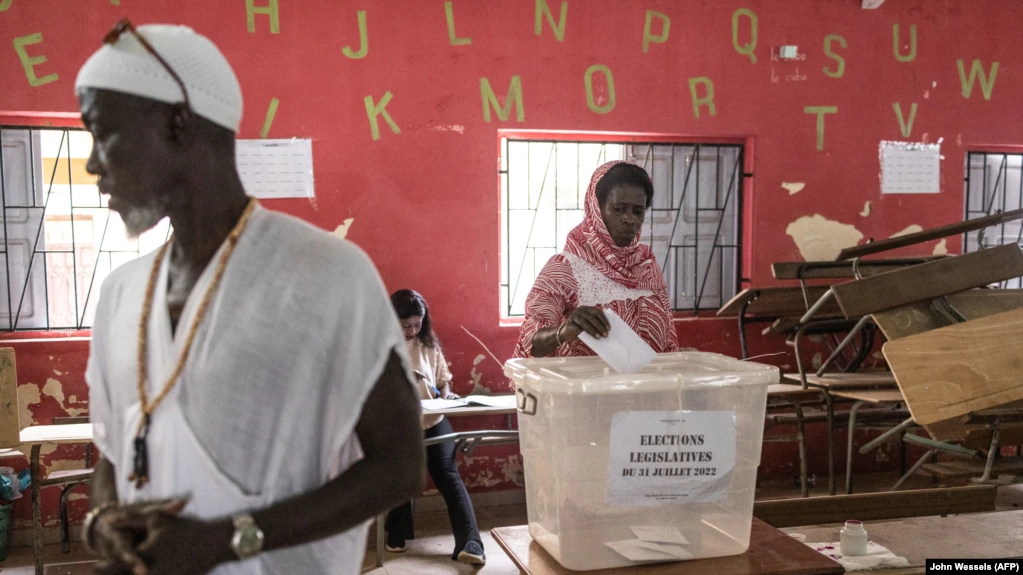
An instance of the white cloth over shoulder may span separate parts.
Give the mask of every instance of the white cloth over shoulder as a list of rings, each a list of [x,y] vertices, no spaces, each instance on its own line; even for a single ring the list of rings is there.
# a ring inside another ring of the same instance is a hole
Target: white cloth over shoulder
[[[153,415],[148,443],[150,483],[139,491],[126,480],[132,468],[134,438],[140,415],[136,388],[138,331],[145,289],[155,254],[119,267],[104,284],[96,316],[87,378],[90,388],[90,415],[95,427],[95,444],[116,467],[118,496],[124,502],[191,495],[185,513],[208,519],[261,508],[319,487],[357,462],[362,455],[354,429],[365,401],[393,350],[409,368],[403,335],[377,271],[362,250],[294,218],[257,208],[235,249],[197,335],[188,362],[174,390]],[[347,532],[304,546],[280,550],[218,568],[214,575],[289,573],[358,574],[365,545],[366,523]],[[219,252],[194,287],[173,335],[166,300],[169,255],[162,263],[149,324],[149,397],[155,397],[175,367],[200,300],[210,284]]]

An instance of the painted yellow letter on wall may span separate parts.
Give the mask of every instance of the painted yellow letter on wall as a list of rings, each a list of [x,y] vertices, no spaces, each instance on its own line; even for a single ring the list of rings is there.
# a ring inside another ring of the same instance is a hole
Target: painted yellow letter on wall
[[[831,46],[833,42],[837,42],[842,49],[847,48],[847,41],[841,36],[836,34],[832,34],[825,37],[824,42],[824,52],[826,56],[837,61],[837,69],[833,71],[826,66],[823,68],[823,72],[828,76],[832,78],[840,78],[844,75],[845,67],[845,61],[843,57],[834,53]]]
[[[254,6],[254,0],[245,0],[247,17],[247,28],[250,33],[255,33],[256,29],[255,22],[255,17],[257,14],[269,16],[270,22],[270,32],[273,34],[279,34],[280,30],[279,25],[279,19],[278,0],[268,0],[268,5],[264,6]]]
[[[903,63],[911,62],[916,59],[917,51],[917,28],[915,24],[910,25],[910,40],[909,51],[907,55],[903,55],[900,45],[900,27],[898,23],[893,23],[893,50],[896,60]]]
[[[670,18],[665,14],[647,9],[644,28],[643,43],[643,53],[648,53],[650,43],[664,43],[668,40],[670,29]],[[661,21],[661,33],[657,35],[652,34],[652,23],[655,18]]]
[[[454,46],[465,45],[471,45],[471,37],[462,38],[458,38],[456,33],[453,10],[453,6],[451,1],[445,1],[445,9],[447,24],[449,39],[450,44]]]
[[[345,56],[352,59],[360,59],[365,57],[368,53],[368,38],[366,20],[366,11],[361,10],[357,12],[358,29],[360,38],[360,46],[358,52],[352,51],[350,46],[343,47],[342,51]]]
[[[707,106],[711,116],[716,116],[716,107],[714,101],[714,87],[712,81],[707,77],[695,77],[689,79],[689,86],[691,94],[694,118],[700,118],[700,106]],[[701,84],[705,86],[705,95],[701,97],[698,94],[697,86]]]
[[[753,64],[757,64],[757,58],[755,52],[757,46],[758,24],[758,20],[757,16],[753,11],[746,8],[740,8],[733,13],[732,20],[732,36],[733,46],[739,54],[747,56]],[[739,45],[739,20],[741,16],[747,17],[750,23],[750,38],[748,43],[744,45]]]
[[[523,123],[525,119],[520,76],[514,75],[511,80],[504,106],[501,106],[487,78],[481,78],[480,86],[484,120],[489,123],[491,119],[491,106],[501,121],[507,121],[510,117],[512,106],[516,108],[516,121]]]
[[[535,7],[535,35],[540,36],[542,31],[542,24],[544,16],[552,29],[556,38],[559,42],[563,42],[565,33],[568,5],[567,0],[562,0],[560,10],[560,17],[557,23],[555,23],[553,14],[546,0],[536,0]]]
[[[979,74],[984,100],[990,100],[992,95],[993,89],[999,66],[999,62],[993,62],[990,71],[989,75],[985,74],[981,61],[978,59],[973,60],[971,67],[970,74],[968,80],[966,77],[963,59],[958,59],[957,64],[962,86],[962,96],[967,99],[971,98],[975,80]]]
[[[910,138],[918,107],[918,104],[914,102],[911,107],[910,115],[907,123],[902,112],[900,103],[896,102],[893,106],[899,122],[901,134],[905,138]]]
[[[2,12],[7,11],[10,7],[13,1],[14,0],[0,0],[0,12]]]
[[[612,74],[610,70],[606,65],[596,64],[589,67],[586,71],[584,77],[586,91],[587,103],[590,110],[599,114],[606,114],[613,110],[616,104],[616,99],[614,83]],[[594,99],[592,80],[592,76],[597,72],[601,72],[604,76],[607,88],[606,102],[600,106]]]
[[[816,127],[817,133],[816,148],[819,152],[824,149],[824,138],[825,114],[835,114],[839,109],[835,106],[808,106],[804,108],[804,114],[817,114],[817,123]]]
[[[279,104],[279,100],[275,97],[273,97],[270,102],[260,134],[260,138],[265,139],[268,135],[277,111]]]
[[[34,68],[47,62],[47,58],[43,55],[30,57],[25,48],[26,46],[40,43],[44,40],[42,33],[37,33],[29,35],[14,38],[13,41],[14,48],[22,64],[30,86],[37,87],[59,80],[58,74],[52,73],[42,77],[37,77]]]
[[[387,91],[378,104],[374,105],[372,96],[365,96],[364,101],[366,110],[370,123],[372,138],[375,141],[380,139],[380,131],[378,123],[378,117],[382,116],[386,123],[395,134],[401,134],[400,130],[387,111],[386,106],[392,98],[392,93]]]

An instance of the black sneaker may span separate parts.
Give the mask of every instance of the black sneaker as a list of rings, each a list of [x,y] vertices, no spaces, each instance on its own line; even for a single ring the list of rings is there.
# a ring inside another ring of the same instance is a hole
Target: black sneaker
[[[469,541],[457,555],[457,561],[467,564],[477,566],[485,566],[486,560],[483,548],[479,542],[473,541]]]
[[[402,553],[406,551],[405,541],[394,538],[388,535],[385,547],[388,552],[395,553]]]

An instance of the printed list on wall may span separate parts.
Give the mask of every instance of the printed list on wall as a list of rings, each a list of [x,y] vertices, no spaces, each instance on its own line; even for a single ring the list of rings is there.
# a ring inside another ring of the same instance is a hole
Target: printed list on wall
[[[735,464],[736,452],[736,425],[734,411],[673,411],[641,412],[627,411],[614,414],[611,426],[607,497],[608,506],[631,506],[712,501],[724,497],[728,487],[728,477]]]
[[[236,163],[242,183],[249,195],[263,199],[292,198],[314,198],[312,152],[311,139],[282,139],[236,140]]]
[[[884,194],[922,194],[940,192],[940,144],[935,144],[882,141],[880,145],[881,177],[881,189]]]

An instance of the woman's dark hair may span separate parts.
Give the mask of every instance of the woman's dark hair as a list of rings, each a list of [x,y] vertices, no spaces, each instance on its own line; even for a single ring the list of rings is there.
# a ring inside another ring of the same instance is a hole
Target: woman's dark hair
[[[424,346],[431,348],[439,346],[439,342],[433,333],[428,306],[424,298],[417,291],[406,289],[394,292],[391,296],[392,305],[399,319],[407,319],[414,316],[423,318],[420,331],[417,337]]]
[[[634,164],[626,163],[613,165],[597,183],[595,192],[599,205],[603,208],[611,191],[617,187],[623,185],[639,187],[645,192],[647,209],[651,206],[654,192],[653,185],[650,177],[644,169]]]

